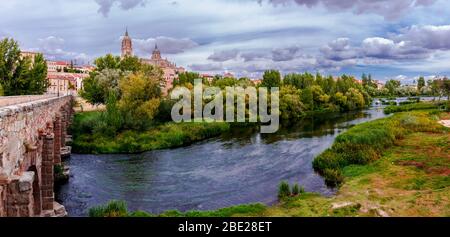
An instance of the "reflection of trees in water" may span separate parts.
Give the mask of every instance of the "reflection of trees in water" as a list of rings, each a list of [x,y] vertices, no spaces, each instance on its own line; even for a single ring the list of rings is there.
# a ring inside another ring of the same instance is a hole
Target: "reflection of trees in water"
[[[283,140],[290,140],[302,138],[306,138],[329,135],[333,135],[336,133],[336,129],[347,129],[350,125],[345,123],[353,120],[366,118],[370,116],[367,112],[361,111],[356,112],[340,113],[329,113],[301,119],[296,121],[281,121],[280,128],[278,132],[274,134],[259,134],[260,126],[235,127],[229,132],[222,136],[222,141],[229,141],[223,145],[227,148],[237,145],[243,146],[246,145],[261,142],[265,144],[269,144]]]

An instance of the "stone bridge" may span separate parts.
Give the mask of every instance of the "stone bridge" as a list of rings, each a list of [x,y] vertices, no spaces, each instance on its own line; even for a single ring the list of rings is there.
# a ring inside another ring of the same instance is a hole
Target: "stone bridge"
[[[72,96],[59,97],[49,96],[22,96],[18,97],[0,97],[0,217],[8,216],[17,217],[42,216],[63,216],[67,214],[63,206],[54,201],[55,170],[61,170],[61,152],[67,151],[66,144],[67,129],[71,122],[73,114],[72,106],[73,102]]]

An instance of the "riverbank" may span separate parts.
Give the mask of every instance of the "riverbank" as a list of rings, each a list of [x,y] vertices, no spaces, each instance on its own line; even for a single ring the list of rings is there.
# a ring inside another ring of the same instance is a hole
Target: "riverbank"
[[[73,139],[72,150],[74,153],[85,154],[116,154],[125,153],[129,154],[136,153],[141,153],[147,151],[185,146],[194,142],[217,136],[229,130],[231,125],[224,123],[171,123],[173,122],[156,125],[145,131],[135,131],[129,130],[120,132],[116,135],[109,135],[102,133],[95,132],[94,121],[98,120],[101,112],[95,111],[91,112],[76,113],[72,129]]]
[[[450,114],[433,111],[416,111],[414,112],[403,112],[390,117],[358,125],[340,135],[347,137],[364,128],[371,128],[383,135],[383,126],[392,123],[399,125],[399,132],[392,141],[391,145],[385,146],[377,159],[365,164],[350,164],[342,167],[343,182],[337,194],[329,198],[313,193],[307,193],[294,197],[286,199],[275,205],[270,207],[260,204],[241,205],[213,211],[194,211],[182,213],[175,211],[169,211],[161,214],[161,216],[450,216],[450,177],[450,142],[450,130],[439,124],[438,120],[450,120]],[[94,216],[107,216],[115,208],[110,206],[90,213]],[[133,213],[123,212],[118,216],[150,216],[144,212]]]

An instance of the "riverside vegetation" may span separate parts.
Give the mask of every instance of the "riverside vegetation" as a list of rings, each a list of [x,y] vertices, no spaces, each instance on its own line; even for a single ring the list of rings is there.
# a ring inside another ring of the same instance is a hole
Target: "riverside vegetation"
[[[292,191],[297,189],[284,182],[280,183],[279,192],[280,202],[273,206],[266,206],[258,203],[225,208],[213,211],[191,211],[185,212],[169,211],[156,215],[142,211],[130,212],[126,209],[125,203],[118,201],[113,201],[106,205],[91,209],[88,215],[97,217],[102,216],[161,216],[184,217],[207,216],[450,216],[450,199],[450,143],[450,129],[444,127],[436,121],[443,119],[450,119],[450,113],[432,109],[406,112],[402,112],[386,118],[357,125],[339,136],[332,148],[316,158],[315,167],[325,170],[329,169],[336,173],[340,183],[339,192],[333,197],[324,197],[318,194],[300,191],[294,196]],[[367,154],[355,151],[355,147],[367,150]],[[332,174],[332,182],[337,181]],[[338,149],[342,153],[335,153]]]
[[[250,124],[198,123],[182,123],[176,124],[171,122],[171,109],[175,102],[162,94],[164,83],[162,71],[158,68],[148,65],[142,64],[137,57],[128,57],[123,58],[107,55],[94,61],[97,67],[84,82],[84,89],[80,95],[92,104],[106,104],[106,110],[97,112],[77,114],[72,129],[74,137],[73,151],[79,153],[134,153],[158,149],[176,147],[221,134],[230,129],[230,126],[246,126]],[[352,77],[344,75],[336,79],[330,76],[326,78],[319,74],[289,74],[282,79],[280,72],[273,70],[268,70],[264,74],[261,86],[268,87],[280,87],[280,115],[282,120],[293,120],[319,113],[359,110],[369,106],[371,98],[362,85]],[[257,86],[249,78],[224,78],[217,76],[211,81],[203,80],[205,87],[212,86],[222,88],[222,93],[226,95],[225,88],[229,86],[239,86],[244,88],[250,86]],[[201,75],[191,72],[181,73],[173,83],[175,87],[182,86],[192,90],[194,82]]]

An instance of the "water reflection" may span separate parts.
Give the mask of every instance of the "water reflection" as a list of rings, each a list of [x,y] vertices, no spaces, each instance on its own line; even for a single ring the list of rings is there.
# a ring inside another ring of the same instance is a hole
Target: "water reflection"
[[[336,191],[325,186],[322,178],[312,170],[312,159],[330,146],[337,135],[355,124],[385,116],[380,108],[375,108],[366,111],[343,114],[327,114],[314,119],[305,119],[293,124],[284,124],[277,134],[258,134],[259,129],[239,128],[221,137],[207,140],[188,147],[167,150],[153,151],[138,155],[73,155],[68,162],[73,176],[68,184],[61,187],[57,196],[72,216],[84,216],[88,208],[115,199],[126,200],[132,210],[140,209],[156,213],[171,209],[184,211],[192,209],[214,209],[239,204],[257,202],[271,204],[276,201],[277,186],[281,180],[300,183],[308,191],[318,192],[325,195],[331,195]]]

